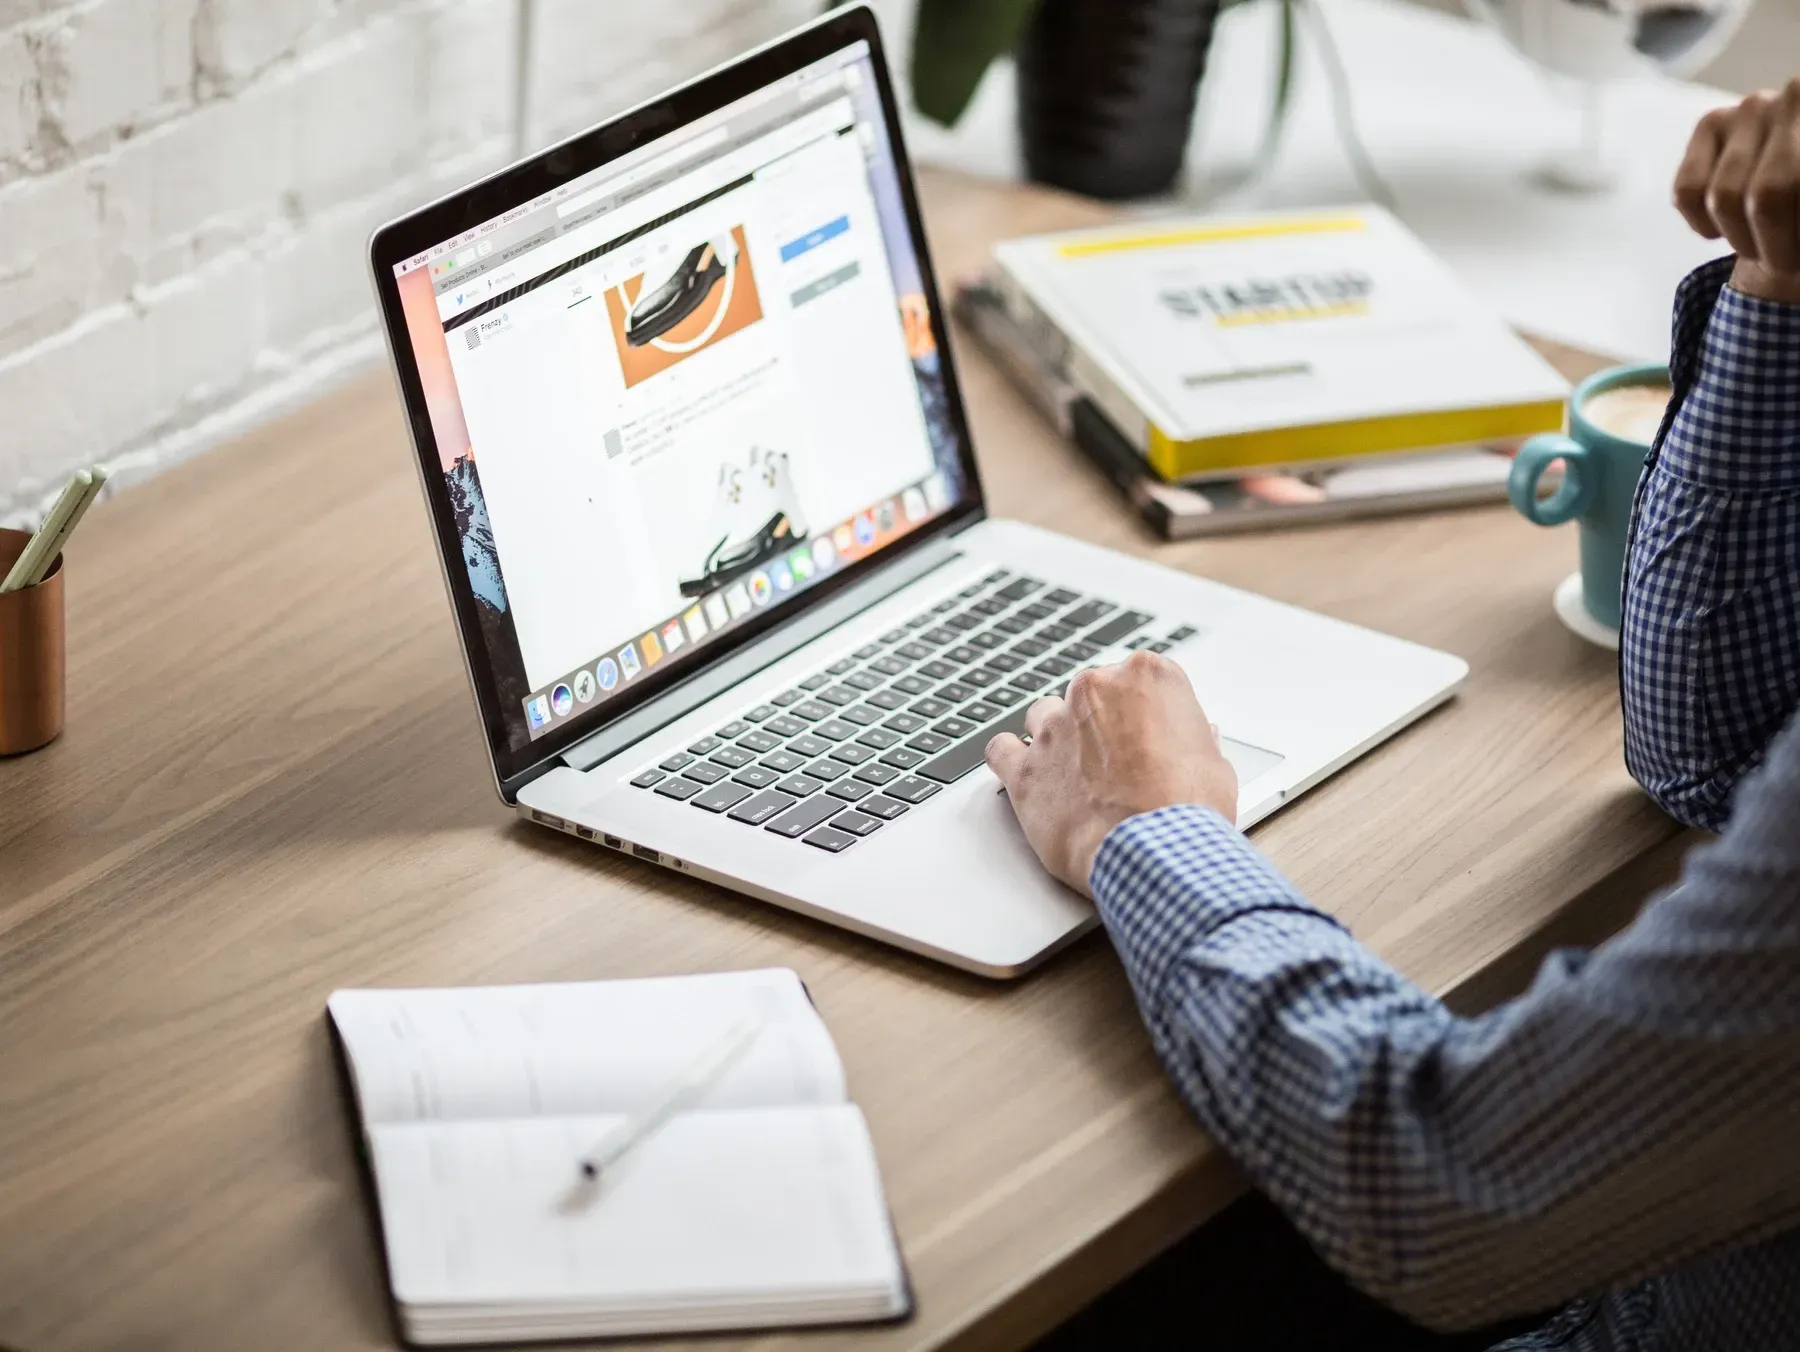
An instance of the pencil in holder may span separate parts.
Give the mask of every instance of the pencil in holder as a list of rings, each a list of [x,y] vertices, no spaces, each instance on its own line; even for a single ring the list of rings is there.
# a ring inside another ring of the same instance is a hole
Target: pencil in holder
[[[34,586],[0,594],[0,756],[33,751],[55,739],[63,731],[65,708],[65,630],[62,560],[59,555],[41,582]],[[25,550],[29,532],[0,529],[0,576],[4,574]]]

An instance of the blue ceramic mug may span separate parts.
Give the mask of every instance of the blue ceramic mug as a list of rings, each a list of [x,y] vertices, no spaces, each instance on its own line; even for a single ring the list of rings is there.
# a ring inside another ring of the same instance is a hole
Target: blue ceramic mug
[[[1529,440],[1516,455],[1509,477],[1508,494],[1512,505],[1532,522],[1547,527],[1578,519],[1583,602],[1591,618],[1612,630],[1619,628],[1626,542],[1637,487],[1650,444],[1594,425],[1583,413],[1587,402],[1599,394],[1629,386],[1669,388],[1670,378],[1666,365],[1644,364],[1608,369],[1581,382],[1570,399],[1569,433],[1540,435]],[[1545,471],[1556,461],[1564,463],[1563,480],[1551,497],[1539,500],[1538,484]]]

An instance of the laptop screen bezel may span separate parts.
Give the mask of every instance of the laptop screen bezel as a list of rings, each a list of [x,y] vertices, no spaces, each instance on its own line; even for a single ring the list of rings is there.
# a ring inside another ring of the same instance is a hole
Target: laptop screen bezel
[[[452,605],[496,780],[504,799],[571,747],[674,690],[885,567],[985,515],[985,502],[951,350],[948,324],[929,251],[878,25],[865,5],[838,11],[772,44],[378,229],[369,242],[371,269]],[[512,747],[505,714],[467,570],[395,276],[398,264],[686,126],[861,41],[867,43],[912,246],[916,254],[965,487],[958,503],[878,552],[822,580],[705,647],[704,657],[665,671],[649,672],[629,689],[521,747]]]

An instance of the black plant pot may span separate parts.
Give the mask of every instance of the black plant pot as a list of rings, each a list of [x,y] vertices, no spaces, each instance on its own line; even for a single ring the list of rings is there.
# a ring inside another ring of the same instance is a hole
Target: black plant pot
[[[1220,5],[1219,0],[1041,0],[1017,48],[1019,123],[1028,173],[1035,180],[1096,197],[1114,199],[1153,195],[1169,188],[1181,170],[1197,95]]]

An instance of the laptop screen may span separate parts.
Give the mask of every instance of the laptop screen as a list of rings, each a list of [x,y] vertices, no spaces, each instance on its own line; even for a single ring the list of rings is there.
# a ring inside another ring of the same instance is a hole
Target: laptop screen
[[[705,659],[720,643],[961,505],[971,492],[869,47],[860,41],[399,263],[395,279],[486,652],[469,656],[490,664],[508,748],[517,752]]]

